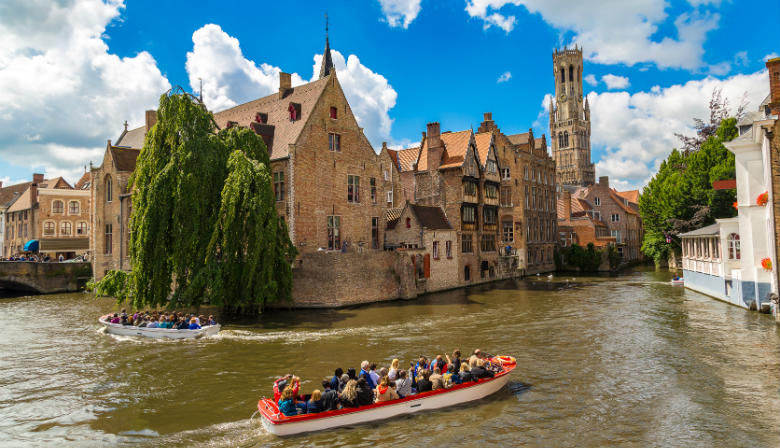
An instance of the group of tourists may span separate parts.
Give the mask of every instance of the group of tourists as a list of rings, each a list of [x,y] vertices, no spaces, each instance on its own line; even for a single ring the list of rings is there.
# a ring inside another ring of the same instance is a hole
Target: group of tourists
[[[421,355],[416,362],[412,361],[409,369],[401,369],[399,359],[393,359],[389,366],[377,369],[377,365],[363,360],[359,373],[353,368],[348,368],[346,372],[341,368],[336,368],[332,378],[327,378],[322,381],[322,389],[314,389],[310,395],[303,395],[299,377],[289,374],[276,380],[273,387],[274,393],[274,401],[283,415],[288,416],[317,413],[344,408],[353,408],[397,399],[420,393],[442,389],[448,389],[456,385],[493,377],[503,369],[501,363],[491,361],[492,356],[484,353],[478,349],[466,360],[462,360],[460,350],[455,350],[451,355],[438,355],[431,359]]]
[[[138,311],[129,316],[124,308],[121,313],[114,313],[109,319],[109,323],[148,328],[181,329],[200,329],[204,326],[217,325],[212,314],[207,319],[204,315],[186,314],[179,312],[159,312],[155,310],[142,312]]]

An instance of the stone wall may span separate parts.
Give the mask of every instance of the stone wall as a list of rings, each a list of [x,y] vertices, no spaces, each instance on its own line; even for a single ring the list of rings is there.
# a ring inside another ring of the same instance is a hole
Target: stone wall
[[[93,274],[89,263],[47,263],[25,262],[0,262],[0,287],[7,289],[33,292],[45,294],[63,292],[71,292],[80,290]]]

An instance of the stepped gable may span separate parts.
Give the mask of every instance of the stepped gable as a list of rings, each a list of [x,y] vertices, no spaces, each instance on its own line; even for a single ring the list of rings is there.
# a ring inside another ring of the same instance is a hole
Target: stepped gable
[[[416,217],[421,226],[422,227],[431,230],[450,230],[452,228],[448,221],[444,212],[440,207],[429,206],[425,206],[414,204],[409,204],[409,206]]]
[[[138,155],[140,154],[140,149],[123,148],[119,148],[113,145],[110,149],[117,171],[131,172],[135,170]]]
[[[228,122],[233,122],[239,126],[249,127],[253,123],[258,123],[273,126],[273,134],[269,148],[271,161],[289,157],[288,149],[290,144],[296,143],[317,102],[331,79],[330,75],[324,78],[263,97],[214,114],[215,122],[222,128],[226,127]],[[291,106],[301,113],[294,120],[291,119]],[[258,121],[265,119],[265,123]]]
[[[478,158],[480,166],[484,167],[486,163],[492,138],[492,132],[486,132],[482,133],[474,134]]]

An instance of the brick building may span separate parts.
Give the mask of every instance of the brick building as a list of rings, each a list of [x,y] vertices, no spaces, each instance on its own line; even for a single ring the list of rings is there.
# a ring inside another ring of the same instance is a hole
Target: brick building
[[[39,253],[57,259],[61,254],[66,260],[87,252],[89,237],[89,215],[90,207],[89,192],[84,190],[76,190],[61,177],[49,180],[44,179],[43,174],[33,174],[32,182],[23,184],[15,192],[15,197],[8,202],[5,214],[5,233],[3,251],[6,257],[22,253],[27,242],[33,240],[39,240]]]
[[[777,266],[777,258],[780,253],[780,118],[780,72],[780,58],[772,58],[765,63],[769,74],[770,88],[769,100],[766,107],[766,115],[773,116],[774,123],[767,127],[767,136],[770,141],[769,162],[769,172],[771,188],[769,195],[773,209],[774,255],[773,259],[775,264],[774,275],[774,285],[780,285],[780,270]],[[775,313],[776,317],[780,318],[780,312],[776,308]]]
[[[573,195],[577,198],[585,200],[589,203],[597,217],[607,224],[611,236],[615,237],[617,249],[624,262],[630,262],[642,260],[641,246],[643,238],[643,228],[637,203],[630,202],[629,198],[634,197],[636,192],[625,192],[621,194],[609,186],[609,178],[604,176],[599,178],[599,182],[590,186],[578,188]]]
[[[591,159],[590,134],[591,128],[589,104],[587,98],[583,99],[582,79],[583,66],[582,49],[572,49],[554,50],[553,57],[555,88],[554,100],[550,99],[549,111],[551,144],[554,159],[557,165],[556,174],[557,184],[564,185],[588,186],[595,182],[595,169]]]
[[[561,198],[557,199],[557,216],[560,247],[567,247],[575,244],[585,247],[592,242],[597,249],[603,249],[612,244],[616,244],[616,237],[611,235],[609,227],[602,221],[600,213],[596,212],[586,200],[572,197],[570,191],[563,191]]]

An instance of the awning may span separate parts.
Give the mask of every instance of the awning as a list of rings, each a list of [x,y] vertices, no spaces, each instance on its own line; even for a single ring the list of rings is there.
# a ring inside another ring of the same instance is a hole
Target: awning
[[[40,241],[40,252],[74,252],[85,251],[89,249],[89,238],[42,238]]]
[[[23,252],[38,252],[39,248],[39,241],[37,240],[29,240],[24,246]]]

